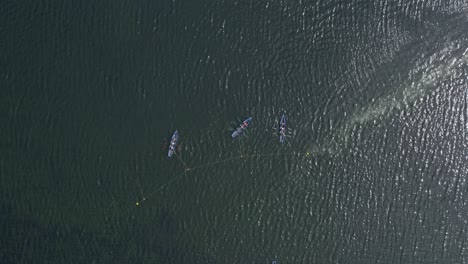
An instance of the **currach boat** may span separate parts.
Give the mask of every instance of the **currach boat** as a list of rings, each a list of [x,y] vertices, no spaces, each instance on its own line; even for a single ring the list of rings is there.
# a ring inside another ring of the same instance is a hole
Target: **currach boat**
[[[176,130],[173,134],[170,142],[168,154],[168,157],[171,157],[175,152],[177,144],[178,138],[178,131]]]
[[[234,138],[241,134],[248,126],[252,120],[254,118],[250,117],[249,117],[241,123],[239,127],[232,133],[232,138]]]

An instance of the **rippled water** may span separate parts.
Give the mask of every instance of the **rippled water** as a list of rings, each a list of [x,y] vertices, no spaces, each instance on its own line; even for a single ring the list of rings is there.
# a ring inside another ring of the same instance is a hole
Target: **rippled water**
[[[2,108],[1,203],[2,263],[270,263],[274,258],[280,263],[466,263],[468,259],[467,151],[468,5],[466,1],[398,1],[382,0],[372,3],[368,1],[148,1],[66,2],[62,3],[5,1],[0,7],[2,59],[1,68]],[[180,155],[168,160],[164,146],[176,128],[180,136]],[[282,146],[274,128],[282,112],[288,116],[288,139]],[[233,141],[230,135],[237,125],[249,115],[255,119],[245,135]]]

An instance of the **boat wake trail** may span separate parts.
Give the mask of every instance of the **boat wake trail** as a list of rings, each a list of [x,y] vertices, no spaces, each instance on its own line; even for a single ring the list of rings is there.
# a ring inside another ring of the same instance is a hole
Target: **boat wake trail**
[[[468,48],[462,46],[456,43],[452,43],[439,51],[429,56],[425,56],[414,64],[409,71],[406,78],[398,82],[402,83],[393,91],[377,99],[371,99],[371,102],[365,107],[353,112],[347,120],[326,138],[318,140],[318,145],[309,150],[316,155],[336,155],[342,152],[348,145],[351,139],[365,126],[373,125],[384,120],[389,118],[397,112],[406,111],[412,106],[423,99],[428,96],[432,97],[437,95],[438,92],[442,92],[448,87],[443,83],[449,81],[453,84],[463,84],[467,70],[468,60]],[[393,79],[397,76],[391,76]]]

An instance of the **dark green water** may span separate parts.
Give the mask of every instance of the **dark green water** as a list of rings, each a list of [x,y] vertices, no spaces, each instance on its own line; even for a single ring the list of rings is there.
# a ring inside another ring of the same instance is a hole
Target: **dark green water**
[[[0,263],[270,263],[275,258],[279,264],[292,263],[464,263],[468,261],[467,103],[468,53],[468,3],[464,1],[231,1],[108,1],[22,2],[7,0],[0,5],[0,78],[2,119],[0,169]],[[285,145],[280,144],[274,127],[283,111],[288,117],[288,137]],[[176,128],[180,135],[180,153],[169,160],[164,146]],[[245,135],[234,140],[230,136],[235,127],[249,115],[255,119]]]

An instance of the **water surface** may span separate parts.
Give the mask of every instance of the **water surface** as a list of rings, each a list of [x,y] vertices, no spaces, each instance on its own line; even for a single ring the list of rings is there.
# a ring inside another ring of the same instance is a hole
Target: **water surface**
[[[0,8],[2,27],[1,107],[3,116],[1,168],[1,257],[4,263],[270,263],[274,258],[280,263],[467,263],[467,124],[468,4],[464,1],[398,1],[382,0],[371,3],[364,1],[188,1],[101,1],[97,3],[66,2],[60,3],[6,1]],[[181,153],[169,160],[163,147],[175,129],[179,130]],[[283,112],[288,116],[288,137],[285,145],[280,144],[274,127]],[[235,127],[249,115],[255,119],[245,135],[234,140],[230,136]]]

